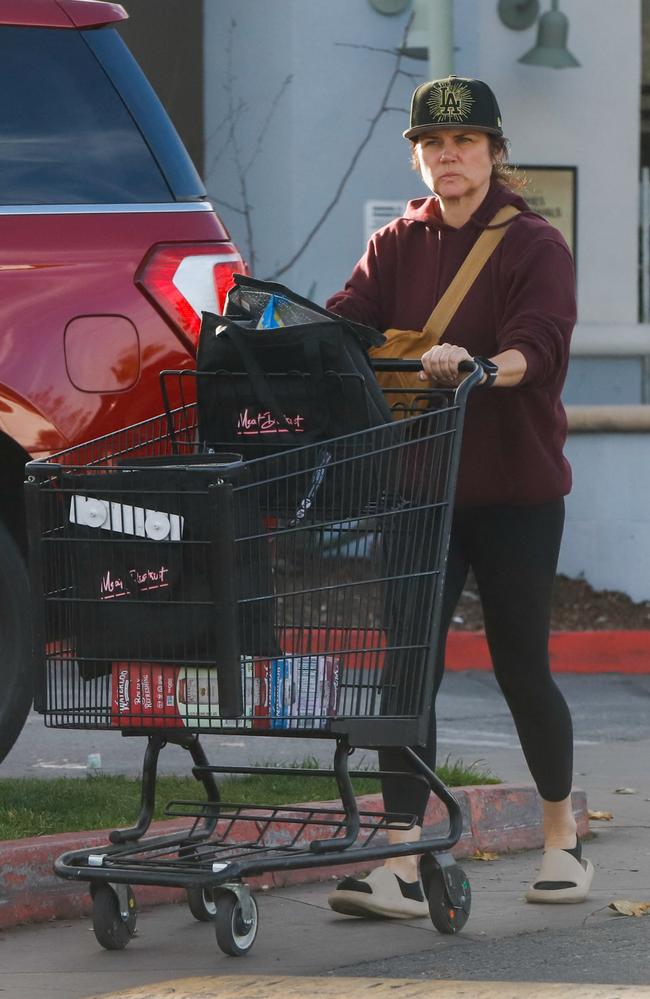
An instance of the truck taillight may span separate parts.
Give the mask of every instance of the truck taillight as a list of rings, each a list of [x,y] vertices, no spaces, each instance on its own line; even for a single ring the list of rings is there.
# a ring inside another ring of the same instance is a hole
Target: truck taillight
[[[224,309],[226,295],[233,282],[233,273],[247,273],[248,269],[232,243],[159,244],[150,251],[136,276],[136,282],[195,351],[197,346],[202,310],[220,314]]]

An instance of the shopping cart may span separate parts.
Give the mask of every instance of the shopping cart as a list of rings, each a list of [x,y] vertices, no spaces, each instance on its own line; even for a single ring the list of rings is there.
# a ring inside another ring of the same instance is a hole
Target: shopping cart
[[[248,952],[258,929],[257,906],[246,881],[256,875],[418,854],[432,921],[440,932],[457,933],[469,918],[471,891],[466,877],[450,852],[463,831],[458,802],[412,747],[425,744],[432,714],[433,668],[465,405],[482,369],[469,363],[470,373],[457,390],[405,394],[406,419],[304,447],[265,448],[262,435],[244,435],[238,453],[257,446],[257,458],[223,451],[223,443],[206,440],[197,415],[195,372],[164,373],[166,413],[26,466],[37,684],[34,704],[49,727],[114,731],[146,738],[139,817],[132,827],[111,832],[105,847],[66,852],[54,865],[59,877],[90,882],[96,939],[107,949],[123,949],[135,931],[136,907],[132,884],[185,887],[191,912],[198,920],[214,920],[218,945],[231,956]],[[450,822],[446,835],[398,845],[385,841],[389,826],[414,827],[416,816],[358,807],[347,762],[353,748],[399,747],[411,763],[411,780],[424,782],[446,807]],[[332,770],[210,765],[200,740],[201,733],[329,739],[336,743]],[[250,774],[335,775],[342,804],[274,807],[221,801],[217,775]],[[165,815],[185,820],[182,831],[147,836],[154,812],[158,753],[169,742],[189,751],[201,800],[167,802]]]

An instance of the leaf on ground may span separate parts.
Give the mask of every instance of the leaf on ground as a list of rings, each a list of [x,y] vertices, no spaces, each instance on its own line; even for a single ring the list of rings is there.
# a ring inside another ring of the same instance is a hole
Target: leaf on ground
[[[613,818],[613,813],[608,811],[588,810],[588,820],[596,820],[611,821]]]
[[[499,859],[499,854],[493,852],[477,849],[472,855],[472,859],[477,860],[490,862]]]
[[[647,914],[650,910],[650,902],[635,902],[628,900],[617,900],[609,903],[609,908],[622,915],[628,916],[639,917]]]
[[[626,787],[621,787],[616,789],[614,793],[621,794],[636,794],[638,793],[636,788]]]

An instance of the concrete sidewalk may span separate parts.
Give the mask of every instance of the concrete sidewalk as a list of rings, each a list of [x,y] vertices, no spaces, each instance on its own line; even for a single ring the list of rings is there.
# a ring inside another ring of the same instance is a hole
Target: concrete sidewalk
[[[508,784],[458,790],[466,830],[457,851],[459,857],[471,857],[478,848],[496,853],[538,847],[542,843],[539,807],[507,708],[492,676],[478,670],[463,674],[453,673],[447,677],[439,699],[439,735],[445,752],[481,754],[483,763]],[[624,802],[628,808],[636,802],[644,816],[649,808],[641,789],[647,782],[649,751],[642,766],[637,748],[645,744],[650,683],[645,676],[571,677],[566,674],[558,679],[572,708],[576,731],[575,784],[587,794],[577,794],[575,804],[581,820],[581,833],[586,829],[586,801],[591,809],[616,813]],[[53,860],[68,849],[107,844],[107,831],[0,843],[0,926],[9,927],[26,920],[69,918],[89,911],[87,884],[59,880],[52,872]],[[257,758],[247,759],[247,748],[237,739],[230,746],[217,736],[208,756],[226,764],[238,757],[240,763],[257,763],[273,750],[277,755],[288,741],[295,759],[299,747],[288,740],[251,739]],[[35,715],[18,742],[14,756],[24,762],[37,758],[38,748],[32,745],[35,735],[41,735],[42,720]],[[182,897],[183,892],[157,889],[137,890],[143,904]],[[83,761],[89,748],[96,748],[90,737],[105,734],[80,732],[77,750],[79,761]],[[306,874],[298,871],[267,881],[275,887],[298,883]],[[331,743],[300,741],[300,752],[325,750],[331,760]],[[116,747],[107,769],[124,757],[123,741],[112,734]],[[71,735],[65,731],[43,730],[44,740],[54,743]],[[431,810],[428,820],[441,836],[443,812]],[[615,788],[624,786],[639,787],[639,794],[626,797],[614,793]],[[335,874],[336,869],[324,869],[317,875],[326,879]],[[181,768],[170,772],[186,772],[187,760]],[[466,743],[458,738],[466,731]],[[596,830],[607,824],[593,824]],[[446,742],[452,734],[456,741]]]
[[[336,916],[326,905],[326,884],[299,884],[259,891],[260,930],[250,954],[240,961],[227,958],[216,947],[212,926],[193,921],[184,905],[164,905],[139,913],[138,934],[123,953],[101,951],[86,920],[58,921],[2,931],[2,986],[13,999],[80,999],[165,981],[167,991],[150,989],[148,996],[170,995],[175,980],[208,976],[221,989],[222,975],[239,996],[266,996],[269,982],[284,977],[295,984],[294,995],[299,995],[299,976],[342,976],[351,983],[339,995],[356,995],[358,978],[432,981],[438,983],[430,995],[478,997],[497,994],[477,984],[486,981],[583,983],[576,995],[609,997],[648,994],[619,986],[650,983],[650,919],[619,916],[607,907],[613,899],[650,900],[650,739],[627,743],[623,738],[605,745],[579,747],[575,767],[592,809],[613,812],[612,821],[595,821],[584,852],[595,864],[596,876],[589,901],[571,906],[535,906],[524,904],[523,893],[534,875],[539,856],[527,851],[504,854],[493,862],[463,860],[473,891],[472,914],[463,932],[451,938],[437,933],[428,920],[376,922]],[[492,762],[503,776],[516,783],[523,763],[506,751]],[[544,990],[528,987],[497,992],[502,996],[574,995],[574,988]],[[589,983],[615,983],[617,988],[587,990]],[[450,985],[458,981],[477,983],[456,991]],[[237,993],[231,976],[240,976],[241,988]],[[619,787],[633,788],[634,794],[615,793]]]
[[[0,847],[0,929],[23,923],[72,918],[88,914],[92,908],[87,883],[60,879],[53,872],[54,860],[64,852],[107,846],[108,829],[23,839],[3,843]],[[472,857],[478,851],[501,852],[533,848],[542,845],[541,810],[538,797],[532,785],[500,784],[453,789],[463,815],[463,834],[453,853],[458,858]],[[307,870],[290,870],[257,877],[252,883],[276,888],[326,880],[373,866],[366,861],[345,865],[343,853],[336,864]],[[183,889],[138,885],[137,894],[141,904],[150,905],[181,901],[185,897]],[[446,808],[433,796],[426,814],[425,834],[441,839],[446,835],[448,824]],[[581,836],[588,832],[587,805],[585,793],[577,789],[572,797]],[[183,831],[189,828],[188,820],[153,823],[149,835]],[[378,811],[383,807],[380,795],[366,795],[358,799],[359,810]],[[323,827],[317,825],[305,831],[304,842],[323,837]],[[236,841],[251,836],[250,823],[241,832],[235,827],[231,838]],[[282,826],[275,823],[269,837],[282,836]]]

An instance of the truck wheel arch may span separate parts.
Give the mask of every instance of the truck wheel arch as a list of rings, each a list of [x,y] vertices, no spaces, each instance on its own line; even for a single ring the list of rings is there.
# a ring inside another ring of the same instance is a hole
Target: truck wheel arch
[[[0,562],[2,569],[0,576],[0,690],[0,761],[6,756],[19,736],[30,709],[33,693],[33,677],[32,634],[30,608],[30,593],[26,561],[27,550],[23,484],[25,477],[25,463],[30,457],[13,439],[0,432]]]

